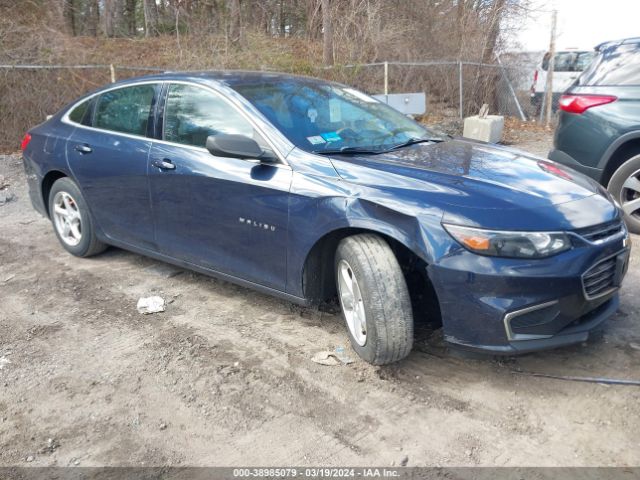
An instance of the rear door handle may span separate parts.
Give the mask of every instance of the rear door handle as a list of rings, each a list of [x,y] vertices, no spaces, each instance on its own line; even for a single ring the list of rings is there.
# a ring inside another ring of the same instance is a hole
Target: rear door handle
[[[176,165],[172,163],[169,159],[164,159],[162,160],[153,160],[152,162],[152,166],[156,167],[162,170],[174,170],[176,167]]]
[[[92,152],[92,148],[89,145],[85,144],[80,144],[75,146],[75,150],[78,152],[82,154],[87,154]]]

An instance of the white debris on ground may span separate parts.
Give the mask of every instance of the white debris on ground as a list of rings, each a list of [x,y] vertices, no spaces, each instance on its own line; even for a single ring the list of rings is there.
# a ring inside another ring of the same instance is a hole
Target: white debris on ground
[[[138,312],[142,314],[149,314],[161,312],[165,312],[165,302],[163,298],[158,296],[153,296],[149,297],[143,297],[138,300],[137,307]]]
[[[7,365],[11,363],[11,361],[5,357],[3,356],[4,357],[0,357],[0,370],[1,370]]]
[[[322,351],[317,353],[312,357],[312,361],[318,364],[329,366],[334,366],[343,364],[347,365],[354,362],[351,358],[344,354],[343,349],[337,349],[335,352],[331,351]]]

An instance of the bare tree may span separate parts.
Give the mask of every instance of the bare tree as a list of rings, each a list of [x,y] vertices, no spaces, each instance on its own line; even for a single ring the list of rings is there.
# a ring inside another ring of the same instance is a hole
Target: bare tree
[[[230,0],[229,5],[229,41],[234,45],[239,45],[242,40],[241,6],[240,4],[240,0]]]
[[[83,30],[86,35],[94,37],[98,36],[99,14],[99,0],[86,0],[84,6],[84,11],[83,15],[84,19],[84,26]]]
[[[126,31],[129,36],[136,36],[136,0],[125,0],[124,12],[126,24]]]
[[[155,0],[143,0],[143,7],[145,26],[145,37],[154,36],[158,35],[158,15],[157,6]]]
[[[124,34],[123,24],[124,10],[124,0],[104,0],[104,31],[106,36],[109,37],[120,36]]]
[[[75,22],[75,9],[73,0],[62,0],[62,12],[65,30],[67,34],[72,35],[76,35]]]

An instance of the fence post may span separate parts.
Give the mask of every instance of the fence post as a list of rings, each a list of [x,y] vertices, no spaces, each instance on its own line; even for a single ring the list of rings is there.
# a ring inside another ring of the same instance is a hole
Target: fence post
[[[459,112],[460,120],[464,120],[463,103],[463,97],[464,99],[463,92],[463,63],[460,59],[458,62],[459,85]]]
[[[116,82],[116,78],[115,69],[113,64],[110,64],[110,71],[111,83],[115,83]]]
[[[388,94],[388,61],[385,61],[384,64],[384,95],[387,96]]]

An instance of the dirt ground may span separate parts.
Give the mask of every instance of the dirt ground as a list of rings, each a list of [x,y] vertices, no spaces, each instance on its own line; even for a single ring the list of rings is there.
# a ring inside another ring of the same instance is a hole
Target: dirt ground
[[[621,308],[600,337],[584,345],[515,358],[463,358],[444,347],[440,332],[418,332],[415,349],[408,359],[390,367],[373,367],[358,360],[346,366],[321,366],[310,360],[319,351],[343,346],[353,357],[340,316],[298,306],[114,248],[92,259],[77,259],[65,253],[55,238],[50,223],[30,207],[20,156],[0,156],[0,465],[66,466],[137,465],[407,465],[564,466],[640,466],[640,387],[571,382],[523,375],[515,371],[640,380],[640,295],[640,249],[636,248],[621,296]],[[169,303],[165,313],[142,315],[135,310],[139,296],[162,295]],[[548,151],[549,139],[538,136],[515,145],[541,153]]]

